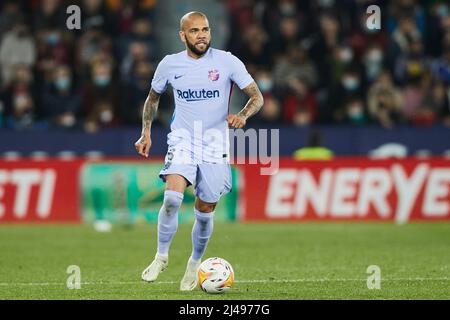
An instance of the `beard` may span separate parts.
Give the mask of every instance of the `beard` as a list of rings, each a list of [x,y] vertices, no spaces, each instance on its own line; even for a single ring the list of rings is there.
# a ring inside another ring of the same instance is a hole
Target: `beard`
[[[206,43],[205,49],[201,50],[197,48],[196,48],[195,44],[194,44],[190,42],[189,41],[185,35],[186,44],[189,49],[195,54],[198,56],[201,56],[209,49],[211,42],[210,40],[208,43]]]

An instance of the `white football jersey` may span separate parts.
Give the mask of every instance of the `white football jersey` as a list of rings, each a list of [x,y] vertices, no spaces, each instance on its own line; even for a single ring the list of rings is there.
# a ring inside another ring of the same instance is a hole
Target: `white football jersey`
[[[155,72],[151,85],[153,90],[162,95],[169,84],[173,88],[175,107],[170,126],[171,130],[168,136],[168,147],[181,148],[191,152],[196,161],[204,161],[209,162],[229,158],[229,146],[228,125],[226,120],[229,110],[229,104],[233,82],[242,90],[254,81],[241,61],[229,52],[211,48],[199,59],[195,59],[189,56],[186,50],[178,53],[165,56],[160,62]]]

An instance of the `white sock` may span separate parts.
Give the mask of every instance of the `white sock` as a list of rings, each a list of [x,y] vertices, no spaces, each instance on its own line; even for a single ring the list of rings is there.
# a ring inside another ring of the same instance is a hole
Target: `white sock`
[[[164,200],[163,205],[159,211],[158,220],[158,255],[163,257],[167,257],[172,240],[177,230],[178,224],[178,211],[181,205],[183,198],[183,194],[175,191],[170,190],[166,190],[164,194]]]
[[[199,261],[203,255],[205,251],[209,240],[213,231],[213,220],[214,212],[208,213],[201,212],[195,209],[194,210],[196,218],[192,231],[192,240],[193,248],[191,256],[191,260]]]

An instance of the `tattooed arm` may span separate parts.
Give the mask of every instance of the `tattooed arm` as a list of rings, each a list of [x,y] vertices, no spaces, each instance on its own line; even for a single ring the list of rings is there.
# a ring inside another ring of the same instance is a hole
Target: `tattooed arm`
[[[263,97],[256,83],[252,81],[252,83],[243,89],[243,90],[250,98],[242,110],[235,115],[233,114],[228,115],[227,120],[230,127],[235,128],[240,128],[244,127],[248,118],[253,115],[257,113],[262,107],[264,102]]]
[[[143,156],[148,157],[149,150],[151,146],[151,142],[150,133],[152,122],[156,116],[159,103],[160,95],[155,90],[151,89],[145,101],[143,110],[142,129],[141,136],[137,142],[135,143],[135,147],[138,153]]]

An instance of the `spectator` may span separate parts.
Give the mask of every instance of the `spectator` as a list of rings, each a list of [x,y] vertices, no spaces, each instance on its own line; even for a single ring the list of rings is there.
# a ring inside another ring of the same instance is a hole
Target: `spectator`
[[[72,49],[71,42],[71,37],[70,33],[65,33],[60,29],[53,27],[43,28],[37,32],[37,50],[38,54],[37,69],[41,78],[45,83],[50,84],[53,80],[55,68],[60,65],[70,65],[71,61],[71,53]]]
[[[425,13],[421,6],[417,4],[417,0],[398,0],[391,2],[390,9],[391,12],[387,20],[387,24],[390,32],[396,28],[400,24],[403,17],[407,15],[417,31],[423,36],[425,32],[425,22],[426,18]]]
[[[124,91],[123,100],[121,107],[121,117],[125,124],[134,125],[139,125],[141,122],[142,112],[142,108],[149,92],[151,80],[154,72],[154,67],[149,61],[141,60],[135,64],[132,76],[126,86]]]
[[[341,122],[346,124],[355,125],[362,125],[366,124],[368,120],[366,112],[364,105],[364,101],[359,97],[352,97],[345,103],[344,108],[342,112],[338,112],[336,117],[338,122]]]
[[[289,80],[290,86],[290,93],[287,94],[283,102],[283,119],[288,123],[292,123],[298,126],[305,126],[311,124],[315,120],[317,111],[317,103],[314,94],[310,90],[306,82],[299,78],[294,77]]]
[[[3,33],[10,31],[13,27],[16,21],[22,20],[22,15],[20,11],[20,7],[19,3],[15,0],[5,0],[0,6],[0,39],[3,38]]]
[[[26,129],[30,129],[34,127],[36,102],[35,95],[35,90],[33,86],[33,80],[31,71],[29,67],[25,65],[17,65],[14,70],[14,74],[12,80],[6,89],[3,95],[5,104],[6,127],[17,130]]]
[[[450,24],[450,8],[449,4],[442,1],[436,1],[430,8],[429,16],[427,18],[426,34],[424,37],[425,45],[426,49],[426,53],[432,57],[437,57],[442,53],[444,41],[443,40],[445,36],[445,30],[447,29],[447,25]]]
[[[361,100],[364,96],[364,92],[365,92],[360,71],[358,65],[352,65],[346,68],[339,82],[336,86],[332,87],[328,95],[325,105],[321,105],[321,117],[322,121],[327,122],[342,121],[342,115],[345,111],[346,106],[344,105],[350,100],[359,98]]]
[[[307,51],[300,45],[294,45],[289,47],[286,56],[280,58],[273,68],[274,79],[278,91],[283,93],[289,88],[289,80],[293,77],[302,78],[310,88],[314,88],[317,84],[318,77],[317,76],[317,71],[313,62],[309,59]]]
[[[133,69],[135,65],[141,62],[149,61],[148,47],[142,42],[137,41],[130,44],[128,53],[125,57],[122,62],[121,68],[121,72],[122,80],[126,82],[130,81],[130,77],[132,76]]]
[[[310,49],[310,55],[313,59],[318,69],[318,73],[320,77],[319,82],[319,87],[331,87],[329,81],[331,78],[330,70],[332,69],[332,58],[335,50],[342,42],[342,37],[340,31],[340,24],[334,15],[326,12],[319,17],[319,22],[320,28],[319,32],[313,35],[309,40],[311,48]]]
[[[117,34],[117,24],[114,18],[114,15],[109,13],[106,9],[104,1],[100,0],[83,0],[82,3],[81,10],[83,14],[82,25],[82,30],[85,31],[95,28],[100,30],[105,33],[113,35]]]
[[[380,74],[383,68],[384,57],[384,53],[382,48],[379,45],[375,44],[369,47],[364,56],[363,60],[365,71],[366,81],[369,83],[373,83]]]
[[[153,34],[153,26],[150,20],[145,16],[139,17],[134,20],[131,26],[130,31],[122,34],[116,44],[117,47],[119,60],[122,60],[123,58],[127,59],[129,54],[131,50],[130,48],[133,44],[138,43],[142,44],[145,48],[147,58],[151,61],[155,60],[159,56],[158,48],[156,44],[156,40]]]
[[[230,13],[231,19],[231,23],[232,27],[236,27],[237,31],[245,30],[249,28],[252,21],[254,21],[254,12],[255,0],[227,0],[227,7]]]
[[[279,1],[269,1],[263,2],[263,7],[259,9],[261,9],[261,20],[262,24],[272,40],[279,36],[280,32],[280,25],[281,20],[285,17],[297,17],[297,23],[302,23],[304,17],[301,15],[301,11],[299,6],[301,6],[303,2],[292,0],[283,0]]]
[[[41,0],[40,5],[34,16],[34,26],[35,30],[50,28],[60,28],[65,25],[65,19],[62,5],[61,0]]]
[[[329,73],[328,86],[333,87],[337,86],[343,78],[346,71],[351,68],[355,69],[354,72],[358,74],[358,79],[361,75],[359,73],[362,71],[358,70],[357,71],[356,62],[354,62],[354,53],[352,49],[349,45],[345,44],[341,44],[334,48],[329,60],[331,68],[330,67]],[[360,78],[360,82],[362,82]]]
[[[435,60],[432,64],[432,70],[434,77],[447,84],[448,86],[450,83],[450,40],[449,41],[449,44],[445,47],[442,55],[440,58]],[[450,39],[450,30],[448,33],[449,40]]]
[[[82,80],[86,82],[89,78],[92,63],[96,60],[103,59],[111,59],[112,53],[112,47],[111,38],[106,35],[100,28],[96,27],[89,27],[86,31],[80,38],[77,44],[77,48],[76,65],[78,70],[80,70]]]
[[[268,69],[261,69],[256,72],[255,76],[255,80],[261,92],[264,96],[267,96],[272,95],[274,88],[274,81],[272,76]]]
[[[408,122],[414,123],[415,118],[420,112],[425,94],[429,89],[429,75],[422,73],[411,73],[407,83],[402,89],[403,102],[402,111],[403,116]]]
[[[375,83],[370,88],[368,92],[368,99],[367,97],[369,113],[375,122],[386,128],[391,128],[403,122],[402,111],[403,101],[403,97],[400,90],[397,89],[393,84],[391,75],[388,71],[384,71],[380,75]]]
[[[118,32],[121,34],[129,34],[132,30],[133,21],[135,17],[135,7],[133,2],[127,1],[123,3],[120,1],[108,1],[107,3],[109,7],[114,6],[112,9],[117,15]],[[113,5],[112,2],[117,2]]]
[[[111,102],[104,100],[98,100],[93,106],[92,110],[87,116],[84,128],[86,132],[94,133],[95,132],[102,128],[112,127],[117,125],[117,119],[115,113],[116,113],[115,108]]]
[[[388,41],[388,35],[385,28],[382,27],[381,30],[373,29],[375,30],[368,29],[367,25],[368,17],[366,10],[368,5],[361,3],[354,4],[358,7],[355,13],[354,21],[348,21],[346,25],[348,28],[351,24],[351,28],[347,32],[346,40],[353,50],[355,58],[364,60],[367,53],[372,48],[377,47],[384,51],[385,48]],[[382,26],[385,25],[384,21],[384,17],[382,14]],[[383,61],[386,60],[386,56],[383,51]],[[384,12],[382,8],[382,12]]]
[[[43,99],[44,111],[45,115],[52,125],[63,128],[73,128],[77,123],[77,118],[79,117],[81,110],[81,100],[78,94],[73,89],[71,72],[68,66],[58,66],[55,71],[53,83],[46,88]]]
[[[272,64],[271,57],[272,54],[268,36],[262,27],[256,23],[252,23],[248,28],[244,30],[243,41],[242,45],[239,50],[239,54],[241,57],[243,62],[247,64],[250,72],[256,67],[269,66]]]
[[[2,80],[4,86],[8,84],[13,77],[15,65],[22,64],[31,67],[34,65],[36,57],[34,40],[32,36],[29,32],[29,28],[23,21],[19,20],[15,24],[12,30],[8,32],[6,32],[0,46],[0,63],[2,71]]]
[[[397,60],[395,71],[395,78],[397,82],[403,85],[409,80],[415,79],[420,77],[428,67],[428,63],[427,59],[424,54],[423,45],[421,39],[413,39],[411,42],[409,51],[400,55]]]
[[[397,63],[397,60],[399,56],[408,54],[411,50],[411,46],[413,42],[421,41],[421,35],[419,31],[416,27],[414,20],[411,16],[411,12],[406,12],[400,16],[398,26],[393,33],[389,43],[388,54],[388,60],[390,68],[394,69]]]
[[[119,121],[119,108],[118,103],[120,103],[119,89],[116,82],[113,81],[112,62],[105,60],[95,62],[92,66],[91,81],[84,87],[84,103],[87,125],[86,129],[94,131],[100,127],[116,125]]]
[[[419,125],[429,125],[433,124],[437,122],[439,116],[443,119],[444,125],[449,120],[450,112],[449,105],[450,96],[447,94],[446,89],[443,83],[438,81],[438,82],[432,84],[430,90],[426,94],[421,105],[421,107],[416,116],[414,120],[414,124]]]
[[[288,47],[292,45],[296,45],[300,40],[300,25],[298,17],[294,15],[289,15],[281,18],[279,22],[279,29],[276,36],[273,38],[272,45],[273,45],[275,54],[278,55],[282,54],[286,51]]]
[[[282,124],[281,109],[280,103],[276,97],[272,95],[264,96],[264,104],[261,110],[253,117],[255,118],[249,121],[255,122],[265,127],[277,127]]]

